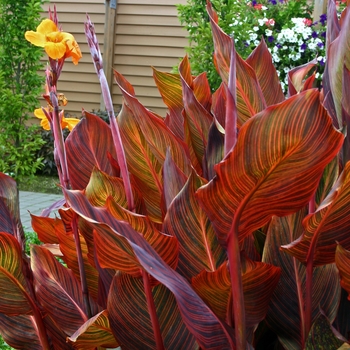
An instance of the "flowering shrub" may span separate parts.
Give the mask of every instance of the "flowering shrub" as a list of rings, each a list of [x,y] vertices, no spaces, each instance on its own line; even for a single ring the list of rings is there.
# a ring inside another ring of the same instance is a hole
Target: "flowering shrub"
[[[218,13],[220,27],[235,39],[236,50],[243,58],[247,58],[263,37],[272,55],[273,62],[281,79],[282,88],[286,93],[287,72],[296,67],[317,59],[317,73],[316,80],[320,83],[324,69],[325,55],[326,13],[314,22],[312,18],[312,7],[308,1],[264,0],[260,1],[254,0],[252,1],[233,1],[225,4],[221,1],[215,1],[214,5]],[[179,19],[189,32],[190,43],[194,43],[188,50],[192,67],[196,74],[198,69],[207,71],[211,86],[217,88],[220,81],[215,74],[215,68],[209,60],[214,48],[207,42],[211,43],[210,33],[206,29],[209,25],[204,9],[204,5],[195,5],[193,0],[188,0],[188,5],[178,5]],[[344,1],[338,7],[339,13],[344,7]]]
[[[278,3],[274,0],[269,0],[266,6],[260,6],[253,0],[252,5],[256,13],[255,22],[253,25],[253,30],[248,30],[249,37],[245,43],[252,51],[259,43],[263,36],[272,55],[272,59],[279,75],[284,92],[287,92],[288,72],[295,67],[305,64],[315,59],[317,60],[316,68],[317,70],[316,79],[320,85],[325,62],[326,20],[326,14],[321,15],[320,19],[314,23],[310,17],[310,9],[306,6],[297,10],[303,12],[292,14],[290,18],[283,18],[275,12],[277,7],[282,14],[286,10],[285,8],[288,4],[283,1]],[[240,31],[236,30],[232,33],[236,41],[240,40]]]

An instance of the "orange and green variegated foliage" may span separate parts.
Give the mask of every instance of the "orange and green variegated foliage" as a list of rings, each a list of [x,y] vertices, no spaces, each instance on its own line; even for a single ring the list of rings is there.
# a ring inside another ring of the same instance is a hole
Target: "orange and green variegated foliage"
[[[191,72],[190,58],[185,56],[179,66],[179,73],[169,73],[153,68],[154,79],[168,111],[166,116],[156,115],[139,101],[133,87],[120,72],[115,71],[114,76],[123,96],[123,103],[116,119],[131,186],[129,193],[121,175],[120,150],[115,148],[115,130],[93,113],[87,112],[65,141],[70,188],[63,188],[65,203],[59,210],[56,218],[32,215],[32,227],[43,245],[32,245],[30,257],[24,251],[25,240],[20,220],[16,183],[8,176],[0,173],[0,333],[8,344],[17,349],[105,349],[109,348],[157,350],[200,349],[310,349],[327,344],[332,349],[349,342],[350,318],[350,256],[349,230],[350,224],[350,152],[347,131],[350,112],[348,94],[350,83],[348,55],[350,9],[345,11],[340,20],[334,16],[335,2],[329,0],[328,56],[322,89],[314,88],[314,61],[289,72],[289,96],[284,96],[270,54],[264,40],[245,61],[234,50],[233,39],[219,28],[217,14],[208,0],[207,9],[215,43],[214,62],[223,82],[215,92],[211,92],[205,73],[195,76]],[[95,62],[97,46],[88,41]],[[131,192],[134,207],[128,206]]]
[[[337,266],[340,274],[341,280],[341,285],[347,292],[349,296],[350,294],[350,271],[349,267],[350,263],[350,252],[340,245],[338,244],[336,249],[335,260]],[[350,298],[348,295],[348,299],[350,300]]]

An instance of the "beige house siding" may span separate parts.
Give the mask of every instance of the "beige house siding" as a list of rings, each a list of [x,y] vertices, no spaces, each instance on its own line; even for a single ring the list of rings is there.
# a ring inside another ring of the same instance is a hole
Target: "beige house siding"
[[[163,116],[166,116],[166,109],[153,80],[151,66],[164,71],[170,72],[173,66],[179,64],[179,58],[184,56],[185,52],[184,47],[188,45],[185,29],[181,27],[177,17],[177,12],[175,4],[186,3],[186,0],[116,0],[116,20],[114,42],[113,68],[117,70],[129,80],[135,89],[136,95],[143,104],[148,108]],[[102,53],[104,40],[105,24],[105,2],[101,0],[57,0],[45,5],[45,10],[56,4],[58,18],[63,30],[72,33],[77,40],[84,56],[76,66],[69,61],[65,63],[58,87],[59,92],[64,92],[69,101],[65,111],[73,115],[80,116],[82,108],[89,111],[100,108],[101,98],[99,82],[93,66],[84,33],[84,24],[87,12],[95,26]],[[122,103],[122,97],[118,86],[114,83],[112,87],[113,102],[116,107]]]

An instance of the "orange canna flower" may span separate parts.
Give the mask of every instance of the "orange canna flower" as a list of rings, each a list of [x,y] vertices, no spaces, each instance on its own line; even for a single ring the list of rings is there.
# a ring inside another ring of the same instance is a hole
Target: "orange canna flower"
[[[50,123],[41,107],[40,109],[35,109],[34,114],[37,118],[41,119],[40,125],[46,130],[50,130]],[[62,115],[61,125],[62,129],[67,128],[71,131],[73,130],[73,129],[77,124],[80,120],[75,118],[66,118]]]
[[[60,31],[56,25],[52,20],[48,19],[44,19],[37,28],[36,31],[27,31],[25,34],[25,38],[35,46],[43,47],[50,58],[55,59],[60,59],[64,57],[72,57],[73,64],[78,64],[78,62],[82,56],[79,46],[72,34]]]

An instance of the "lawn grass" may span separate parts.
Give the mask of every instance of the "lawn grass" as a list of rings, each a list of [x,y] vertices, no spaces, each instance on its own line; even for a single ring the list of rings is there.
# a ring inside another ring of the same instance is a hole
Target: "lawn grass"
[[[56,186],[60,183],[58,178],[53,176],[48,176],[40,175],[32,178],[30,177],[23,178],[19,183],[18,181],[18,187],[20,191],[26,191],[43,193],[58,194],[62,194],[62,191],[59,186]]]

